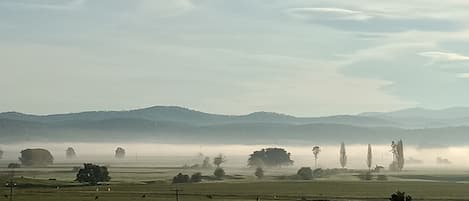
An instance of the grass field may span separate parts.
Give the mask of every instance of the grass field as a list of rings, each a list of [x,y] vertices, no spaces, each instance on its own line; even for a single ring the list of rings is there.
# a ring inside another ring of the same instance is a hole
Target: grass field
[[[397,190],[404,191],[413,196],[414,200],[469,200],[469,178],[465,171],[442,171],[420,170],[405,171],[398,174],[394,173],[382,173],[388,176],[388,181],[362,181],[353,173],[345,173],[308,181],[285,179],[279,179],[280,176],[295,174],[297,168],[266,169],[266,178],[260,180],[253,176],[253,170],[245,167],[225,167],[226,171],[231,177],[220,181],[214,180],[206,180],[201,183],[175,185],[171,184],[171,178],[179,172],[190,174],[201,171],[205,175],[211,175],[214,170],[204,170],[184,169],[178,166],[159,166],[121,162],[110,164],[110,174],[113,180],[106,185],[94,186],[83,186],[73,181],[76,173],[72,171],[72,167],[80,165],[79,163],[59,162],[47,168],[22,168],[15,170],[15,180],[16,184],[14,200],[29,201],[96,200],[122,201],[127,200],[175,200],[175,189],[181,189],[179,200],[234,200],[254,200],[258,197],[263,200],[388,200],[389,195]],[[10,169],[0,169],[1,175],[0,182],[7,182]],[[8,200],[9,188],[1,187],[1,195],[0,200]]]

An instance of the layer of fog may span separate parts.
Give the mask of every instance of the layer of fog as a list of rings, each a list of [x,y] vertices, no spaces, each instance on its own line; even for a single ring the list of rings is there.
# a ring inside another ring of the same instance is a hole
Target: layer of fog
[[[184,144],[158,144],[132,143],[128,144],[98,143],[30,143],[12,144],[0,144],[0,148],[4,151],[4,161],[16,161],[19,156],[20,151],[27,148],[43,148],[48,149],[58,162],[65,162],[65,150],[69,147],[73,147],[78,154],[78,158],[72,161],[79,163],[90,161],[106,163],[120,162],[124,162],[129,165],[146,163],[151,164],[156,166],[193,164],[198,163],[206,156],[212,157],[220,153],[226,155],[228,160],[225,166],[246,166],[248,157],[253,151],[269,147],[281,147],[286,149],[290,153],[295,166],[314,166],[314,158],[311,151],[312,146],[292,146],[270,145],[206,145]],[[405,147],[406,168],[415,169],[428,167],[435,168],[462,168],[469,167],[469,147],[465,146],[441,148],[421,148],[407,144]],[[367,145],[355,144],[351,145],[346,145],[348,159],[347,168],[366,168],[366,163]],[[327,168],[332,168],[339,167],[339,144],[335,145],[321,145],[322,152],[319,155],[318,163],[320,167]],[[373,145],[373,165],[380,165],[387,167],[392,161],[392,155],[390,145]],[[126,149],[127,156],[125,161],[114,159],[114,152],[117,147],[122,147]]]

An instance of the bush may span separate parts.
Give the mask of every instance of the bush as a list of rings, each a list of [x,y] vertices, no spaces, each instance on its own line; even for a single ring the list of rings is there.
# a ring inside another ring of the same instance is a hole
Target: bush
[[[20,164],[16,163],[9,163],[7,167],[10,168],[19,168],[22,166]]]
[[[318,168],[314,170],[313,173],[313,177],[321,177],[325,175],[326,173],[326,171],[322,170],[324,169]]]
[[[405,192],[403,192],[397,191],[396,193],[392,194],[390,199],[388,200],[393,201],[412,201],[412,197],[409,195],[407,195],[406,197]]]
[[[202,174],[200,172],[196,172],[198,173],[195,173],[191,176],[190,181],[195,183],[203,181],[202,180]]]
[[[377,178],[377,180],[382,181],[387,181],[388,179],[386,175],[378,175]]]
[[[311,168],[309,167],[303,167],[298,170],[297,175],[298,176],[302,179],[305,180],[311,180],[313,177],[313,172]]]
[[[255,172],[255,176],[260,179],[264,177],[264,170],[260,167],[258,167]]]
[[[367,180],[365,181],[371,180],[373,179],[373,175],[369,172],[363,172],[358,175],[358,176],[360,180]]]
[[[223,168],[217,168],[214,172],[214,176],[219,179],[223,178],[225,176],[225,172]]]
[[[173,178],[172,184],[173,183],[189,183],[190,181],[190,180],[189,176],[181,173],[180,173],[174,177]]]
[[[92,185],[95,185],[99,183],[97,182],[106,182],[110,181],[111,177],[110,178],[109,173],[107,167],[95,165],[90,163],[86,164],[85,163],[83,168],[79,170],[76,176],[76,181],[80,182],[81,183],[88,183]]]

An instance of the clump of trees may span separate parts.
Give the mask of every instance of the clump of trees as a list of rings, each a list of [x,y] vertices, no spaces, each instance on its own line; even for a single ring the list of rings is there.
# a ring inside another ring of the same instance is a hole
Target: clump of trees
[[[226,161],[226,156],[222,155],[224,154],[219,154],[218,156],[214,157],[213,162],[214,165],[218,168],[220,168],[221,164],[226,162],[227,160]]]
[[[398,191],[392,194],[390,199],[388,200],[393,201],[412,201],[412,197],[410,195],[406,195],[406,194],[407,193]]]
[[[226,174],[223,168],[216,168],[214,172],[214,176],[218,179],[222,179]]]
[[[68,147],[66,151],[66,158],[68,159],[72,159],[77,157],[75,150],[71,147]]]
[[[4,154],[4,151],[0,149],[0,159],[2,159]]]
[[[173,184],[180,183],[190,183],[190,182],[194,183],[201,182],[202,180],[202,174],[199,172],[192,174],[189,178],[189,175],[185,174],[179,173],[175,176],[173,178],[172,182]]]
[[[108,168],[104,166],[95,165],[90,163],[86,163],[78,172],[76,176],[76,181],[80,182],[81,183],[88,183],[91,185],[95,185],[99,183],[100,182],[107,182],[111,180],[111,178],[109,175]]]
[[[402,140],[400,140],[396,143],[393,141],[391,145],[392,150],[391,151],[393,154],[393,162],[389,165],[389,169],[392,171],[400,171],[403,169],[404,165],[404,161],[405,161],[404,157],[403,144]]]
[[[201,182],[203,177],[202,178],[202,174],[199,172],[195,172],[197,173],[192,174],[190,180],[190,181],[194,183]]]
[[[297,176],[301,179],[306,180],[311,180],[313,177],[313,170],[309,167],[304,167],[300,168],[297,172]]]
[[[118,147],[115,151],[115,158],[116,158],[120,159],[125,158],[126,154],[125,148],[124,150],[122,147]]]
[[[26,149],[19,152],[21,153],[21,157],[19,159],[22,165],[27,166],[45,166],[53,164],[54,159],[52,155],[48,150],[44,149]]]
[[[189,176],[185,174],[180,173],[174,177],[173,178],[172,184],[173,183],[188,183],[190,181],[190,177]]]
[[[346,143],[342,142],[340,148],[340,164],[342,168],[345,168],[347,163],[347,157],[346,153],[345,144]]]
[[[263,168],[259,167],[257,169],[256,167],[255,175],[258,179],[262,179],[264,176],[264,172]]]
[[[288,166],[293,165],[294,161],[290,159],[291,154],[286,151],[285,149],[279,148],[266,148],[268,149],[263,149],[258,151],[254,151],[250,156],[248,160],[248,166],[253,167],[261,167],[265,166],[274,167]]]

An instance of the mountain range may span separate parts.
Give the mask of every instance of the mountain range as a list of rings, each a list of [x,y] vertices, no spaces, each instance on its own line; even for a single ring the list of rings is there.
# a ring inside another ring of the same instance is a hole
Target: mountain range
[[[64,114],[42,115],[35,115],[12,112],[0,113],[0,141],[5,142],[44,141],[66,142],[71,141],[84,142],[121,141],[125,142],[134,141],[147,141],[166,143],[212,143],[271,144],[288,143],[293,144],[328,143],[337,143],[343,141],[350,143],[387,143],[395,139],[401,138],[411,143],[426,146],[465,144],[469,139],[466,135],[469,131],[469,108],[451,108],[439,110],[430,110],[422,108],[414,108],[390,112],[375,112],[352,115],[342,115],[318,117],[298,117],[272,112],[257,112],[245,115],[229,115],[211,114],[175,106],[156,106],[142,109],[123,111],[96,111]]]

